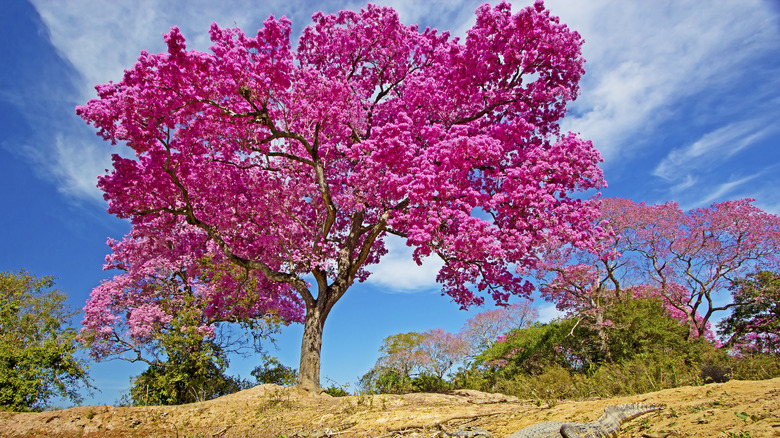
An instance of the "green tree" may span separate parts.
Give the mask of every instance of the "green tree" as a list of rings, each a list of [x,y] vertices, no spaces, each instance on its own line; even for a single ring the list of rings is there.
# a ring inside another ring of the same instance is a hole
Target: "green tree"
[[[164,327],[156,332],[153,353],[146,358],[139,355],[136,359],[148,363],[149,367],[139,375],[130,379],[132,384],[129,394],[129,404],[138,406],[149,405],[174,405],[208,400],[252,387],[250,382],[226,374],[228,363],[226,347],[230,342],[210,331],[203,331],[200,322],[201,314],[195,305],[187,305],[182,307]],[[182,295],[184,300],[192,300],[192,295]]]
[[[131,379],[132,386],[129,392],[130,404],[135,406],[152,405],[174,405],[207,400],[233,393],[251,387],[251,382],[225,374],[228,363],[224,352],[216,343],[206,340],[196,341],[183,335],[177,344],[168,347],[168,361],[151,365],[141,374]]]
[[[609,336],[605,345],[600,329],[579,324],[580,320],[576,315],[544,324],[535,324],[527,328],[514,330],[477,358],[481,363],[505,376],[520,373],[533,375],[542,373],[548,366],[557,365],[573,371],[582,372],[594,371],[603,364],[629,361],[636,357],[671,356],[679,356],[690,362],[689,355],[696,351],[687,339],[688,327],[668,315],[660,298],[646,299],[625,299],[616,302],[604,312],[605,320],[609,321]]]
[[[723,320],[719,325],[719,333],[723,336],[728,336],[726,346],[736,348],[743,353],[763,353],[776,354],[780,353],[780,275],[766,270],[749,275],[743,279],[736,281],[731,289],[732,295],[736,306],[731,315]]]
[[[62,397],[77,403],[81,402],[80,389],[93,389],[87,374],[88,366],[78,355],[81,345],[76,341],[77,331],[66,324],[77,313],[65,306],[66,295],[54,288],[53,276],[37,277],[25,271],[14,272],[0,272],[0,406],[12,410],[41,410],[52,397]]]
[[[692,342],[688,340],[689,329],[685,324],[669,315],[661,298],[629,299],[620,301],[607,311],[606,315],[612,323],[608,346],[612,363],[629,360],[638,355],[651,355],[655,354],[666,355],[683,354],[690,349]]]

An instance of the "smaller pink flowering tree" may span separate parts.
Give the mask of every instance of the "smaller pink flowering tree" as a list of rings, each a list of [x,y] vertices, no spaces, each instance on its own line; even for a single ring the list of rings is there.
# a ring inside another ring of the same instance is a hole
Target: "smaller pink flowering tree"
[[[419,348],[423,358],[421,368],[442,380],[445,374],[456,364],[463,361],[467,356],[469,349],[468,341],[460,334],[452,334],[440,328],[429,330],[423,334],[423,339]]]
[[[131,361],[142,361],[152,365],[162,365],[166,360],[169,352],[166,343],[171,334],[184,338],[196,349],[203,340],[214,340],[218,324],[229,322],[240,323],[252,330],[257,337],[262,337],[279,324],[302,321],[302,307],[297,296],[284,289],[276,288],[250,271],[243,271],[227,262],[197,228],[185,226],[163,239],[151,239],[136,229],[122,241],[108,241],[113,253],[106,257],[107,262],[104,268],[123,271],[93,290],[85,307],[80,339],[90,347],[92,356],[97,359],[116,357]],[[264,288],[264,294],[258,294],[258,288]]]
[[[502,335],[514,328],[524,328],[531,324],[538,316],[538,311],[532,307],[530,300],[525,299],[518,303],[481,312],[468,320],[461,331],[462,336],[466,339],[469,345],[469,357],[473,358],[483,351],[491,347],[495,342],[499,342]]]

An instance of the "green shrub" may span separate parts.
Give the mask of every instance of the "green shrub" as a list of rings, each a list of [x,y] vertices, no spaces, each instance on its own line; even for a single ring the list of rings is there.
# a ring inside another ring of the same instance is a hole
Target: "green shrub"
[[[265,356],[263,360],[263,364],[254,368],[250,373],[256,380],[258,384],[274,384],[282,386],[291,386],[296,385],[298,373],[297,369],[286,366],[280,363],[276,357]]]
[[[326,388],[324,392],[334,397],[342,397],[350,395],[348,391],[343,387],[334,383],[335,384],[331,384],[328,388]]]
[[[780,377],[780,356],[776,354],[754,354],[733,359],[730,376],[732,379],[745,380],[762,380]]]
[[[430,393],[435,392],[440,392],[452,389],[451,384],[442,378],[428,373],[422,373],[412,379],[413,392],[426,392]]]

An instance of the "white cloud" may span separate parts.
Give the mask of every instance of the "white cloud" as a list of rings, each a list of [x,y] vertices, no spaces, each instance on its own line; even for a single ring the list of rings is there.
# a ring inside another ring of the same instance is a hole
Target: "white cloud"
[[[565,315],[565,313],[560,311],[556,308],[555,304],[545,304],[540,306],[535,306],[536,310],[537,310],[539,315],[537,320],[542,323],[548,323],[554,319],[561,317]]]
[[[744,121],[730,124],[705,134],[698,140],[688,145],[671,151],[654,170],[653,175],[660,177],[671,182],[683,181],[683,187],[687,187],[693,178],[692,174],[702,169],[708,169],[729,159],[734,155],[765,137],[776,128],[764,121]]]
[[[210,2],[203,0],[186,2],[167,2],[144,0],[133,2],[111,2],[83,0],[71,0],[64,2],[53,0],[32,0],[48,30],[52,44],[61,56],[77,72],[77,77],[69,79],[77,90],[50,90],[46,96],[47,101],[36,103],[21,95],[16,100],[27,101],[27,105],[19,105],[20,111],[35,125],[40,118],[40,106],[44,104],[51,124],[23,147],[23,153],[36,165],[38,172],[55,183],[59,191],[76,201],[91,200],[102,202],[102,195],[96,187],[96,177],[110,166],[110,155],[119,151],[96,137],[91,129],[76,129],[84,126],[83,122],[74,116],[73,107],[95,97],[94,85],[121,80],[124,70],[134,64],[141,50],[160,52],[166,49],[162,36],[172,25],[178,25],[187,39],[188,47],[205,51],[210,44],[208,34],[210,23],[215,21],[224,26],[239,26],[252,33],[280,2],[265,2],[264,9],[249,1]]]
[[[179,26],[187,39],[188,47],[199,50],[206,50],[209,45],[208,32],[211,22],[216,22],[223,26],[240,26],[251,34],[275,8],[275,2],[268,2],[261,8],[249,1],[235,2],[211,2],[207,1],[167,2],[148,0],[129,2],[109,2],[89,0],[71,0],[64,2],[53,0],[32,0],[50,32],[52,43],[60,52],[84,76],[84,99],[94,96],[93,85],[120,80],[124,70],[134,64],[141,50],[153,52],[165,51],[166,47],[162,37],[174,25]]]
[[[385,242],[388,252],[378,265],[372,265],[367,268],[373,273],[366,282],[380,290],[393,293],[414,292],[441,287],[436,282],[436,276],[443,263],[438,257],[430,257],[424,260],[422,266],[418,266],[412,259],[413,249],[405,245],[403,239],[389,235]]]
[[[726,83],[739,75],[750,63],[746,61],[776,45],[778,32],[766,5],[756,0],[748,2],[712,1],[703,8],[700,2],[691,0],[642,2],[607,1],[551,0],[545,3],[565,23],[582,34],[585,40],[584,52],[588,72],[582,81],[582,97],[572,105],[572,115],[565,120],[564,127],[592,140],[605,158],[606,165],[620,162],[620,158],[634,153],[642,146],[658,147],[645,141],[645,136],[661,121],[675,116],[675,107],[688,98],[710,87]]]
[[[740,198],[749,197],[747,194],[743,195],[731,196],[736,193],[739,193],[737,189],[743,187],[748,183],[755,180],[762,175],[759,173],[735,179],[733,178],[726,182],[716,184],[710,189],[707,187],[697,193],[701,193],[699,198],[691,202],[686,203],[681,207],[686,210],[693,208],[708,206],[714,202],[722,201],[726,199],[727,195],[731,198]]]

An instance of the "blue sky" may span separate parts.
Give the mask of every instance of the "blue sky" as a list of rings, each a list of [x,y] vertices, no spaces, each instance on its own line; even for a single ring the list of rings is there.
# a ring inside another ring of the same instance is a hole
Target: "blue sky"
[[[603,193],[651,203],[675,200],[685,208],[703,207],[717,201],[753,197],[760,208],[780,215],[780,7],[777,2],[750,0],[668,0],[548,0],[545,5],[585,38],[586,73],[580,98],[572,105],[563,127],[592,140],[605,158],[603,165],[609,186]],[[6,0],[0,16],[0,46],[3,62],[0,81],[0,271],[26,269],[37,275],[56,275],[58,287],[68,293],[70,305],[81,308],[93,287],[113,273],[101,271],[108,237],[122,238],[129,225],[108,215],[95,178],[110,166],[110,154],[117,151],[102,141],[74,114],[74,107],[94,96],[93,85],[120,80],[124,68],[131,67],[142,48],[155,53],[166,50],[161,35],[174,25],[181,27],[191,49],[206,50],[211,21],[253,32],[269,14],[289,16],[298,34],[317,10],[359,9],[364,3],[352,1],[186,1]],[[322,367],[323,382],[353,383],[374,364],[382,339],[395,333],[442,328],[455,333],[478,309],[464,313],[439,293],[434,281],[436,265],[415,266],[398,242],[368,283],[354,287],[334,308],[325,327]],[[404,23],[435,27],[462,36],[473,22],[473,12],[482,1],[426,0],[377,1],[396,8]],[[87,404],[113,403],[128,385],[128,378],[144,368],[119,361],[92,364],[92,376],[102,392],[86,399]],[[301,327],[290,327],[278,338],[276,354],[284,364],[297,366]],[[230,371],[248,378],[252,360],[234,360]],[[547,303],[536,302],[544,319],[554,312]],[[515,1],[515,8],[529,4]]]

